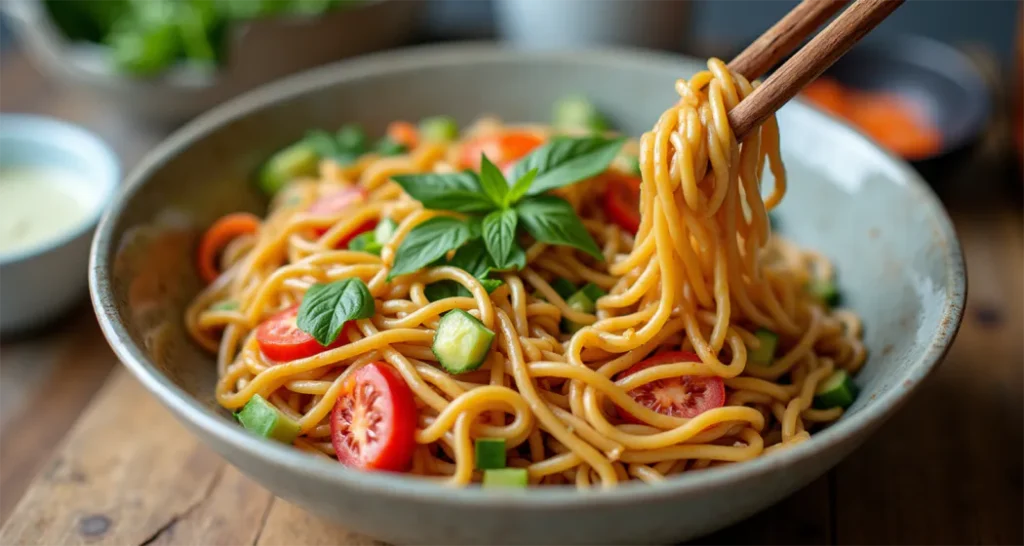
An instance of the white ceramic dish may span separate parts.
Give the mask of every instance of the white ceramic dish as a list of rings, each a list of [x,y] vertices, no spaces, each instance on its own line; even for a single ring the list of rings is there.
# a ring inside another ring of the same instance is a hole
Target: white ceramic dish
[[[82,298],[86,292],[89,245],[95,227],[103,211],[112,198],[121,176],[119,162],[115,154],[96,136],[77,126],[51,118],[18,114],[2,114],[0,118],[0,166],[25,166],[53,168],[72,172],[76,182],[89,185],[76,193],[76,199],[85,209],[81,219],[58,234],[31,246],[10,252],[0,252],[0,331],[6,334],[35,328],[54,318]],[[7,204],[0,204],[0,214]]]

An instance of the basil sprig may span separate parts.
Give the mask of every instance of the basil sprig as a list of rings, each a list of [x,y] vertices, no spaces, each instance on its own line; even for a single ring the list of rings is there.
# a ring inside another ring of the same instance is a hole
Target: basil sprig
[[[462,252],[472,252],[476,260],[486,260],[486,270],[474,272],[462,267],[483,281],[491,270],[522,269],[526,264],[525,252],[517,236],[520,227],[538,241],[576,248],[600,260],[604,257],[568,201],[544,192],[572,184],[605,172],[626,139],[593,136],[582,138],[556,137],[518,162],[508,180],[486,156],[481,156],[481,172],[435,173],[400,175],[392,177],[408,195],[418,200],[428,209],[452,211],[469,215],[468,220],[462,221],[448,217],[433,218],[413,228],[399,247],[389,279],[437,263],[452,250],[458,250],[451,262],[456,262]]]
[[[321,345],[326,347],[335,342],[347,321],[372,317],[375,311],[375,302],[365,283],[360,278],[349,278],[325,284],[321,283],[315,284],[308,289],[299,307],[296,325],[303,331],[314,337]]]

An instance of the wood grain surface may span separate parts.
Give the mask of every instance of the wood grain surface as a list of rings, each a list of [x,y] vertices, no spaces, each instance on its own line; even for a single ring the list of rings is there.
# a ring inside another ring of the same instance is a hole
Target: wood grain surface
[[[969,297],[962,329],[944,364],[892,420],[832,472],[787,499],[741,523],[703,539],[700,543],[827,544],[1023,544],[1024,482],[1024,234],[1019,175],[984,157],[948,171],[939,187],[964,245],[969,274]],[[0,545],[84,544],[185,545],[380,544],[314,517],[275,497],[201,445],[119,365],[100,334],[90,310],[84,303],[56,327],[29,337],[1,340],[0,361]],[[83,124],[109,140],[129,167],[160,133],[140,129],[73,92],[42,78],[22,58],[0,58],[0,110],[43,112]]]

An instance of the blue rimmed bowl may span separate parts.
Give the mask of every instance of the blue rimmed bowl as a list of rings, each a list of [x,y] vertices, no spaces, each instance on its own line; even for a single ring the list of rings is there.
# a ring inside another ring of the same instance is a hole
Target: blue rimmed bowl
[[[790,192],[779,212],[781,229],[798,243],[816,248],[835,261],[845,302],[864,317],[869,360],[856,378],[864,393],[839,422],[793,448],[747,462],[686,474],[657,485],[630,483],[609,491],[550,488],[507,493],[474,488],[455,490],[401,475],[359,472],[246,433],[214,401],[215,360],[190,342],[183,328],[182,311],[200,287],[191,259],[196,237],[217,216],[233,210],[262,211],[266,204],[248,181],[261,160],[311,127],[332,127],[355,121],[380,131],[388,121],[445,113],[464,123],[487,112],[518,121],[545,121],[555,99],[572,91],[588,94],[624,131],[636,135],[651,127],[664,107],[674,102],[673,82],[702,68],[694,59],[643,52],[530,53],[475,44],[411,49],[320,68],[249,93],[195,120],[152,151],[128,179],[127,186],[102,221],[93,245],[90,285],[103,332],[125,365],[198,437],[275,494],[359,532],[398,543],[628,543],[673,542],[699,536],[749,516],[812,481],[852,451],[903,404],[944,355],[958,328],[965,297],[965,272],[959,244],[939,201],[914,171],[849,128],[801,104],[790,104],[780,112],[783,152],[790,174]]]

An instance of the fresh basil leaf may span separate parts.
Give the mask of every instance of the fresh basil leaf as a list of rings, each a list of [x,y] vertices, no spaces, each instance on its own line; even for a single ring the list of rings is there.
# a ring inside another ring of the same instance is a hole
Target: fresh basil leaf
[[[516,212],[510,209],[491,212],[483,219],[483,240],[490,255],[497,269],[506,269],[513,265],[508,261],[513,247],[517,246],[516,236],[517,218]]]
[[[476,174],[468,171],[457,173],[432,173],[397,175],[391,178],[401,186],[406,193],[423,204],[425,208],[436,210],[447,210],[466,213],[487,212],[496,208],[484,193]]]
[[[508,207],[513,205],[523,197],[530,188],[537,175],[538,171],[535,167],[518,179],[517,179],[512,187],[506,195],[504,206]]]
[[[349,278],[325,284],[318,283],[310,287],[303,298],[299,307],[296,325],[303,331],[314,337],[318,343],[325,347],[335,342],[345,323],[352,320],[372,317],[375,312],[375,302],[366,284],[360,278]]]
[[[389,280],[399,275],[410,273],[430,264],[444,255],[451,250],[459,248],[471,238],[472,229],[466,222],[450,217],[436,217],[423,222],[412,229],[402,242],[397,251],[393,267],[388,277]]]
[[[424,292],[429,301],[433,302],[452,297],[472,297],[472,293],[458,282],[450,280],[445,280],[427,284],[424,289]],[[486,291],[490,294],[504,283],[500,279],[478,279]]]
[[[605,171],[609,165],[615,158],[626,139],[622,137],[611,139],[595,136],[581,138],[559,137],[555,138],[517,163],[510,175],[511,179],[518,180],[532,169],[537,169],[538,174],[527,192],[530,195],[537,195],[552,189],[559,188],[597,175]]]
[[[347,246],[349,250],[360,251],[380,256],[383,245],[378,241],[374,231],[368,231],[360,234],[350,240]]]
[[[570,204],[563,199],[553,196],[545,195],[527,198],[517,204],[515,209],[524,228],[537,240],[545,243],[570,246],[585,252],[599,260],[604,260],[599,248],[586,229]]]
[[[481,165],[479,179],[484,194],[488,197],[495,207],[500,207],[504,206],[506,196],[509,190],[509,185],[501,171],[483,154],[481,154]]]
[[[473,239],[458,249],[450,261],[445,264],[462,269],[468,273],[479,279],[484,279],[495,266],[482,239]]]

